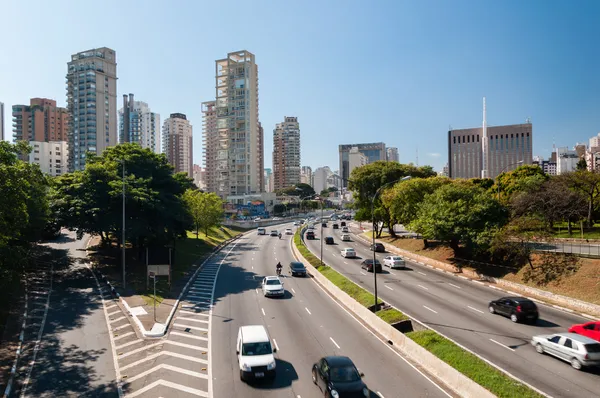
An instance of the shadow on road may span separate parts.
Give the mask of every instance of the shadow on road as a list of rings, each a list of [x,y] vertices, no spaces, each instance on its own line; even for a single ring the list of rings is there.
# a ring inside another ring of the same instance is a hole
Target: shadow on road
[[[272,381],[268,381],[253,383],[252,386],[258,389],[270,390],[273,389],[280,389],[285,388],[291,386],[294,381],[298,380],[298,375],[294,367],[291,363],[287,361],[282,359],[276,358],[276,378]]]

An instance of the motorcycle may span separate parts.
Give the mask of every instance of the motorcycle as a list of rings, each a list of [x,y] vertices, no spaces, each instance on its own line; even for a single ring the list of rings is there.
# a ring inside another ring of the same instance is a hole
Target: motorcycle
[[[277,268],[276,271],[277,276],[281,276],[282,268]]]

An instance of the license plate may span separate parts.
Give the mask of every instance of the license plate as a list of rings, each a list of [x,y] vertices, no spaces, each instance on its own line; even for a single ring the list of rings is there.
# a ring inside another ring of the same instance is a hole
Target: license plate
[[[264,372],[257,372],[256,374],[255,372],[255,377],[264,377]]]

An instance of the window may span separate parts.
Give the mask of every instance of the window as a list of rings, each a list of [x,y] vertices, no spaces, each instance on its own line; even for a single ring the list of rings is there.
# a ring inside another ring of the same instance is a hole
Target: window
[[[572,343],[571,339],[565,339],[564,343],[563,344],[565,347],[570,348],[574,348]]]
[[[559,341],[561,336],[555,336],[547,340],[550,342],[555,343],[557,344]]]
[[[585,325],[582,327],[587,330],[594,330],[594,326],[596,326],[592,323]]]
[[[470,143],[470,136],[467,136],[467,143]]]

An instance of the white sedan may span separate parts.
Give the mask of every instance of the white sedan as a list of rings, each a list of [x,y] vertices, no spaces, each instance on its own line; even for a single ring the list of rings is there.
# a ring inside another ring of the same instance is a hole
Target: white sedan
[[[263,279],[262,283],[262,287],[263,295],[266,297],[280,296],[284,296],[285,292],[283,285],[283,283],[278,276],[268,276]]]
[[[399,256],[388,256],[384,258],[383,263],[384,266],[387,266],[393,269],[398,268],[405,268],[405,262],[403,258]]]
[[[352,248],[344,248],[341,252],[341,256],[347,258],[352,258],[356,257],[356,251]]]
[[[344,234],[341,236],[341,240],[344,241],[351,241],[351,236],[348,234]]]
[[[288,228],[286,229],[285,230],[285,234],[288,235],[293,235],[292,229]]]

